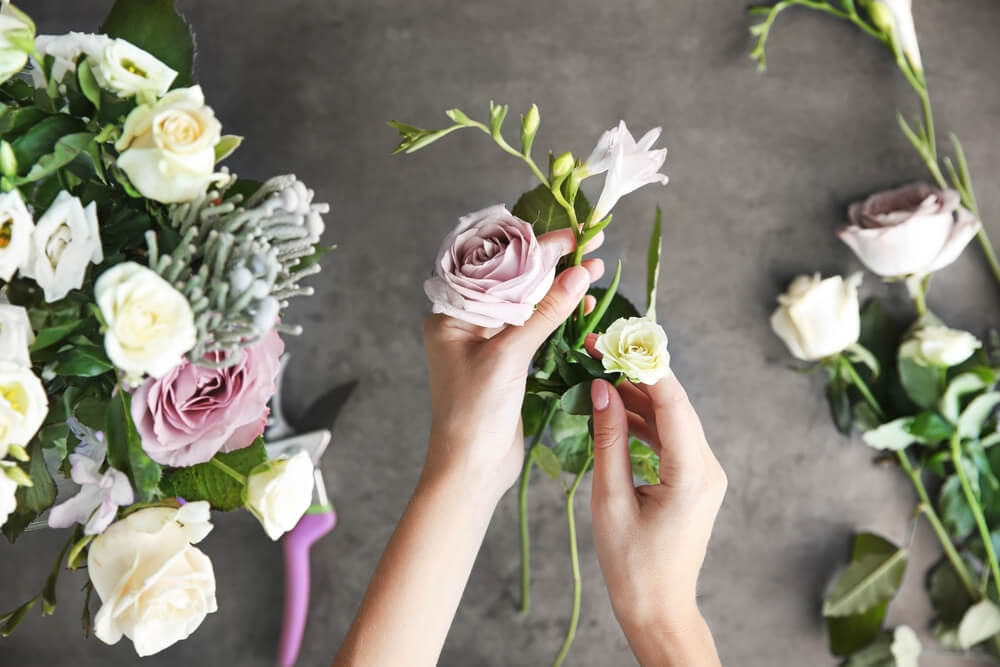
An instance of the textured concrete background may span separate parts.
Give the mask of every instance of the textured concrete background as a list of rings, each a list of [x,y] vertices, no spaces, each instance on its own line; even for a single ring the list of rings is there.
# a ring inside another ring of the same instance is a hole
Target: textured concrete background
[[[476,133],[459,134],[413,157],[390,157],[395,138],[383,122],[392,117],[429,127],[445,122],[441,110],[457,105],[481,118],[490,98],[511,104],[512,118],[536,101],[544,117],[536,148],[587,154],[600,132],[625,117],[635,131],[663,125],[670,186],[645,189],[619,206],[602,257],[631,262],[622,283],[625,294],[641,295],[645,245],[656,202],[664,208],[664,264],[658,308],[669,331],[675,369],[687,386],[731,482],[702,579],[702,602],[727,666],[830,665],[818,608],[824,584],[844,556],[853,527],[875,529],[901,542],[909,539],[912,496],[898,473],[872,465],[869,450],[835,435],[821,399],[821,379],[788,372],[789,358],[766,324],[776,294],[795,272],[854,270],[858,263],[832,234],[851,199],[924,174],[895,125],[894,109],[916,113],[913,97],[881,48],[849,26],[811,12],[791,11],[781,18],[769,45],[770,72],[758,76],[750,59],[744,0],[513,1],[289,0],[280,3],[182,0],[199,38],[199,77],[226,130],[248,138],[230,165],[250,177],[294,170],[334,205],[327,238],[341,248],[328,258],[314,298],[297,304],[291,318],[307,326],[304,337],[291,341],[290,400],[300,407],[337,382],[362,379],[323,465],[342,523],[314,552],[314,597],[301,665],[327,665],[348,626],[370,573],[416,481],[428,427],[427,390],[419,327],[427,307],[420,287],[440,239],[462,213],[502,200],[510,204],[532,184],[530,174]],[[549,480],[537,479],[532,491],[535,572],[533,616],[517,616],[518,544],[513,493],[499,507],[441,661],[443,665],[545,665],[558,647],[569,613],[570,580],[561,493]],[[937,0],[917,3],[916,15],[941,130],[954,128],[964,138],[985,214],[1000,211],[1000,193],[990,185],[1000,165],[996,150],[998,8],[993,0]],[[220,610],[190,639],[144,662],[150,665],[272,665],[283,594],[281,554],[247,515],[216,517],[216,531],[202,544],[216,565]],[[4,665],[117,665],[137,662],[129,642],[112,647],[81,639],[78,620],[84,574],[63,575],[55,618],[30,617],[0,648]],[[587,483],[578,497],[585,587],[580,632],[567,664],[597,666],[634,664],[608,605],[590,537]],[[975,247],[934,281],[931,306],[955,326],[983,330],[998,296]],[[0,548],[0,606],[34,595],[63,539],[62,534],[35,534]],[[110,1],[32,0],[23,4],[47,32],[95,28]],[[925,525],[916,530],[916,557],[889,620],[922,626],[929,617],[921,584],[925,564],[937,553]],[[922,665],[971,664],[937,658]],[[869,278],[865,291],[886,292]],[[986,225],[1000,238],[1000,222]]]

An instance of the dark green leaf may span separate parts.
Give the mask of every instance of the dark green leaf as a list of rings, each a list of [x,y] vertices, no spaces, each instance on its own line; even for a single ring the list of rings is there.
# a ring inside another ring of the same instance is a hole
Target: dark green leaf
[[[582,436],[586,436],[589,432],[589,416],[570,414],[562,410],[557,410],[553,416],[551,423],[551,434],[554,441],[558,443],[568,439],[578,438]]]
[[[526,385],[526,393],[536,395],[545,398],[559,399],[568,388],[561,381],[548,379],[541,379],[533,376],[528,378]]]
[[[176,469],[166,476],[161,485],[164,495],[170,497],[183,497],[186,501],[207,500],[215,510],[232,511],[243,507],[243,485],[210,463],[203,463],[191,467]],[[267,457],[262,438],[258,438],[251,446],[228,453],[220,453],[215,456],[231,468],[244,475],[248,475],[253,468],[266,461]]]
[[[909,432],[919,441],[925,444],[934,445],[949,438],[952,434],[954,430],[952,426],[939,415],[935,412],[923,412],[916,416],[909,426]]]
[[[547,232],[570,227],[571,223],[568,213],[556,200],[547,186],[541,185],[521,196],[511,211],[513,215],[532,224],[535,234],[541,235]],[[590,206],[583,194],[579,192],[574,203],[574,208],[578,222],[584,222],[590,214]]]
[[[21,108],[5,106],[0,106],[0,135],[9,141],[17,135],[40,122],[50,115],[36,107],[30,106]]]
[[[16,509],[8,518],[1,530],[12,544],[32,520],[54,503],[56,498],[56,490],[55,485],[44,459],[40,441],[36,437],[26,448],[30,458],[27,463],[19,464],[33,481],[33,487],[19,487],[16,492]]]
[[[931,409],[935,408],[943,389],[941,384],[943,378],[938,368],[931,366],[923,366],[909,358],[901,357],[898,360],[898,371],[902,385],[908,397],[918,406],[925,409]]]
[[[54,326],[47,327],[40,330],[30,348],[33,353],[42,350],[63,340],[75,331],[82,324],[82,320],[77,320]]]
[[[555,480],[558,480],[562,467],[560,462],[554,451],[550,448],[539,443],[533,447],[529,454],[546,475]]]
[[[188,25],[174,8],[173,0],[117,0],[98,32],[126,40],[148,52],[179,73],[172,87],[185,87],[193,83],[194,37]]]
[[[657,484],[659,481],[659,458],[647,444],[635,438],[631,438],[629,444],[630,459],[633,475],[646,484]]]
[[[77,68],[77,78],[80,90],[85,97],[95,108],[99,110],[101,106],[101,88],[95,78],[88,60],[89,59],[83,58]]]
[[[850,435],[853,417],[850,398],[847,391],[848,385],[838,372],[831,379],[827,387],[826,393],[833,421],[838,431],[845,435]]]
[[[962,539],[969,535],[975,528],[975,520],[961,488],[961,483],[957,475],[953,474],[946,479],[940,490],[938,503],[941,519],[951,535],[957,539]]]
[[[603,316],[592,330],[599,333],[605,332],[613,323],[619,319],[633,317],[639,317],[640,314],[635,306],[625,297],[620,292],[616,292]],[[600,301],[607,291],[605,288],[594,287],[588,292]]]
[[[11,612],[7,613],[0,617],[0,621],[3,621],[3,626],[0,626],[0,637],[5,638],[9,636],[20,623],[33,606],[37,603],[41,596],[40,593]]]
[[[931,569],[928,574],[927,581],[928,593],[938,619],[946,624],[954,626],[958,624],[965,612],[971,605],[973,601],[949,559],[944,559]]]
[[[522,416],[523,434],[526,438],[535,435],[541,427],[542,422],[549,402],[535,394],[528,393],[524,397],[521,414]]]
[[[823,611],[824,616],[845,617],[862,614],[894,596],[900,585],[906,568],[907,554],[905,549],[885,550],[886,540],[868,533],[860,545],[856,542],[850,565],[838,576],[824,602]]]
[[[563,471],[575,475],[579,474],[586,464],[588,470],[592,465],[592,440],[589,433],[573,438],[569,438],[557,443],[553,449],[560,462]]]
[[[130,395],[119,388],[108,405],[105,420],[105,433],[108,449],[108,461],[114,467],[128,474],[136,493],[136,499],[141,502],[148,502],[155,496],[162,472],[160,466],[148,456],[142,448],[140,436],[136,430],[130,410]]]
[[[593,311],[585,319],[581,329],[576,335],[576,347],[582,346],[585,340],[586,336],[595,331],[604,318],[612,303],[614,298],[617,294],[622,272],[622,263],[619,259],[617,266],[616,271],[609,286],[597,300]]]
[[[114,369],[114,365],[108,360],[103,348],[87,345],[77,345],[60,353],[54,371],[57,375],[81,377],[95,377]]]
[[[592,405],[590,395],[590,391],[591,381],[587,380],[571,387],[563,394],[560,400],[562,409],[566,412],[573,415],[592,415]]]
[[[94,135],[88,132],[79,132],[62,136],[54,145],[52,152],[39,157],[25,176],[9,179],[16,185],[22,185],[26,183],[37,181],[55,172],[59,169],[67,165],[84,152],[91,143]]]
[[[19,172],[27,173],[42,157],[54,152],[57,142],[65,136],[81,132],[84,128],[80,121],[67,115],[60,114],[50,116],[35,125],[16,140],[12,144],[17,161]]]
[[[887,599],[860,614],[841,617],[827,617],[826,621],[829,635],[831,652],[838,656],[845,656],[861,649],[873,641],[880,631],[891,599]],[[886,539],[871,533],[860,533],[854,536],[851,552],[851,561],[858,561],[870,555],[880,555],[888,558],[897,551],[897,547]]]

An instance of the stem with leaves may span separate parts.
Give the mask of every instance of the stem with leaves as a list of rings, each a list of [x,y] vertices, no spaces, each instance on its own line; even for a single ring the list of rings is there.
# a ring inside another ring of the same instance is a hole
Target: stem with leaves
[[[987,557],[988,564],[994,580],[1000,586],[1000,566],[994,549],[990,532],[981,505],[974,492],[964,466],[960,440],[960,436],[956,433],[950,438],[950,448],[951,458],[963,492],[980,534]]]
[[[586,460],[570,488],[566,493],[567,513],[573,581],[573,596],[569,626],[563,643],[553,663],[553,667],[561,666],[574,640],[579,620],[582,588],[579,560],[579,554],[575,521],[574,504],[575,494],[589,466],[593,456],[589,456]]]
[[[540,441],[545,431],[548,427],[558,408],[558,401],[551,398],[546,412],[529,448],[526,453],[519,484],[518,503],[518,509],[521,549],[521,613],[526,614],[530,613],[530,588],[531,574],[530,533],[528,524],[527,505],[527,493],[534,461],[531,454],[532,450]]]

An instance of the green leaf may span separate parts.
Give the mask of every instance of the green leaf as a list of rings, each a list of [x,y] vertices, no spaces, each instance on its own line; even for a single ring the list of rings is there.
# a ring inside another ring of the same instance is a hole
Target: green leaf
[[[933,409],[936,405],[942,392],[940,371],[934,367],[921,365],[907,357],[899,357],[898,362],[898,370],[901,383],[908,397],[918,406],[925,409]]]
[[[958,433],[965,438],[978,438],[984,424],[991,415],[993,411],[1000,403],[1000,392],[993,391],[983,393],[972,400],[960,415],[958,422]]]
[[[554,413],[551,423],[551,431],[552,439],[557,443],[568,439],[586,436],[589,432],[589,415],[580,415],[570,414],[562,410],[558,410]]]
[[[975,528],[975,519],[968,505],[961,487],[961,482],[957,475],[953,474],[946,479],[940,489],[938,502],[941,519],[951,535],[958,539],[962,539],[969,535]]]
[[[952,626],[957,625],[974,601],[970,596],[951,562],[945,558],[931,569],[928,575],[927,582],[928,593],[938,618],[946,624]]]
[[[631,438],[629,444],[629,449],[630,459],[633,475],[646,484],[655,484],[659,483],[659,458],[647,444],[635,438]]]
[[[240,146],[244,139],[242,136],[234,135],[223,135],[215,147],[215,162],[218,163],[222,161],[232,154]]]
[[[522,418],[523,436],[528,437],[535,435],[541,427],[542,422],[549,402],[535,394],[527,393],[524,398],[521,412]]]
[[[12,143],[12,145],[19,169],[26,170],[34,167],[41,158],[54,152],[58,142],[66,136],[81,133],[84,129],[81,121],[63,114],[45,117]]]
[[[193,67],[195,46],[194,37],[188,25],[174,8],[173,0],[117,0],[98,31],[113,37],[124,39],[148,52],[173,69],[178,73],[172,87],[184,87],[193,83]]]
[[[846,348],[844,352],[848,359],[854,363],[860,363],[869,369],[873,378],[877,379],[880,374],[880,363],[874,354],[866,348],[858,343],[854,343]]]
[[[553,450],[560,462],[563,471],[575,475],[579,474],[586,466],[588,470],[592,464],[592,440],[589,433],[577,437],[569,438],[557,443]]]
[[[646,316],[654,321],[656,320],[656,294],[660,270],[661,254],[661,209],[657,205],[654,225],[647,255],[647,283],[646,287],[647,299],[647,311]]]
[[[913,417],[903,417],[883,424],[877,428],[864,433],[862,437],[864,442],[875,449],[896,451],[904,449],[916,440],[909,431],[913,421]]]
[[[840,373],[836,371],[827,386],[826,395],[834,424],[838,431],[844,435],[849,436],[851,432],[853,413],[852,415],[851,401],[847,390],[849,386]]]
[[[593,330],[599,333],[604,332],[616,321],[621,318],[638,317],[641,315],[635,306],[625,297],[620,292],[616,292],[610,302],[600,321],[597,322]],[[589,294],[593,295],[600,302],[608,290],[604,288],[594,287],[590,289]]]
[[[18,487],[15,495],[16,509],[8,517],[2,528],[3,533],[12,544],[16,540],[32,520],[54,503],[56,498],[56,490],[54,482],[45,462],[40,441],[36,437],[26,448],[29,458],[28,463],[19,465],[32,480],[32,487]]]
[[[909,431],[916,440],[924,444],[934,445],[951,437],[955,428],[935,412],[922,412],[915,417],[909,425]]]
[[[969,607],[959,624],[957,634],[959,645],[966,650],[1000,632],[1000,607],[988,600],[983,600]]]
[[[590,391],[591,381],[588,380],[575,385],[569,388],[562,396],[560,400],[562,410],[572,415],[591,415],[593,410],[590,395]]]
[[[844,656],[854,652],[869,644],[880,632],[891,599],[886,599],[864,612],[848,616],[836,617],[826,617],[831,652],[838,656]],[[871,555],[890,557],[897,551],[897,547],[881,536],[866,532],[855,535],[851,551],[851,561],[857,561]]]
[[[114,369],[114,365],[109,361],[103,348],[89,345],[76,345],[59,354],[54,370],[57,375],[80,377],[96,377]]]
[[[39,331],[34,341],[30,347],[31,352],[36,352],[47,348],[62,341],[80,327],[84,320],[76,320],[59,325],[47,327]]]
[[[94,135],[88,132],[79,132],[63,136],[56,142],[51,153],[41,156],[33,165],[26,176],[9,178],[10,182],[17,186],[39,180],[54,173],[74,160],[87,149],[93,140]]]
[[[541,235],[548,232],[570,227],[571,223],[568,213],[557,201],[547,186],[541,184],[532,190],[523,194],[518,200],[511,211],[513,215],[531,224],[536,235]],[[578,193],[574,202],[574,209],[579,222],[584,222],[590,214],[591,207],[583,193]]]
[[[877,552],[869,553],[853,561],[838,578],[824,602],[823,611],[824,616],[843,617],[864,613],[895,595],[899,587],[906,568],[907,553],[905,549],[898,549],[890,554]]]
[[[562,469],[561,463],[553,450],[543,444],[539,443],[532,448],[529,454],[535,462],[541,468],[544,473],[554,480],[558,480]]]
[[[207,500],[215,510],[232,511],[243,507],[243,485],[209,462],[193,466],[174,470],[163,480],[161,487],[165,496],[172,497],[183,497],[186,501]],[[215,456],[231,468],[244,475],[248,475],[253,468],[267,460],[266,452],[262,438],[258,438],[251,446],[228,453],[220,453]]]
[[[50,115],[35,106],[19,107],[12,107],[4,105],[0,107],[0,135],[9,141],[14,137],[29,128],[36,125]]]
[[[88,59],[84,58],[80,62],[77,68],[77,77],[80,89],[84,96],[99,110],[101,106],[101,88],[94,75]]]
[[[967,394],[977,392],[995,383],[995,377],[981,371],[972,371],[974,372],[962,373],[951,380],[940,401],[940,410],[943,416],[953,424],[957,424],[961,413],[961,399]],[[987,373],[993,373],[987,369]]]
[[[40,593],[11,612],[4,614],[0,619],[4,623],[0,628],[0,638],[5,638],[9,636],[25,617],[28,612],[38,601],[41,597]]]
[[[128,474],[136,493],[137,500],[144,503],[152,500],[157,491],[157,486],[160,481],[162,472],[160,466],[148,456],[142,448],[140,436],[136,430],[130,410],[131,396],[119,387],[117,391],[108,404],[105,419],[105,433],[108,450],[108,461],[114,467]]]

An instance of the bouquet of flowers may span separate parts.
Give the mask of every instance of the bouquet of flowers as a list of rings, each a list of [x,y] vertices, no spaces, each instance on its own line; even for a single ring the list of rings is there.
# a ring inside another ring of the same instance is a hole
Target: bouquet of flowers
[[[279,334],[299,331],[279,319],[290,298],[312,293],[301,281],[319,270],[325,206],[295,176],[279,176],[262,183],[241,179],[216,166],[241,144],[241,137],[226,135],[192,76],[195,40],[170,0],[117,0],[97,34],[37,35],[30,17],[4,2],[0,16],[0,527],[12,543],[32,524],[72,530],[39,594],[0,616],[0,636],[8,636],[35,605],[52,615],[59,572],[86,564],[89,577],[83,629],[110,644],[127,635],[140,656],[152,654],[190,635],[216,607],[213,564],[195,545],[211,531],[210,510],[250,509],[273,540],[295,525],[311,503],[314,467],[306,452],[268,461],[262,439],[283,347]],[[89,603],[94,590],[101,602],[91,625]]]
[[[519,148],[512,147],[501,133],[509,107],[491,103],[487,122],[475,121],[458,108],[446,111],[453,124],[443,129],[431,130],[391,121],[403,138],[397,150],[412,153],[454,131],[469,128],[485,132],[501,150],[524,162],[541,184],[521,196],[510,211],[498,204],[465,216],[444,240],[425,290],[435,313],[443,313],[484,328],[484,336],[503,327],[523,325],[552,285],[557,270],[582,263],[585,247],[612,223],[611,212],[620,199],[646,184],[666,184],[668,178],[659,172],[666,158],[666,148],[653,149],[661,128],[652,129],[637,141],[623,122],[603,134],[587,160],[577,160],[570,152],[549,155],[547,171],[532,159],[532,148],[540,123],[540,112],[534,104],[521,118]],[[580,616],[581,584],[574,513],[574,496],[585,475],[592,469],[593,449],[590,384],[597,377],[619,384],[625,380],[653,384],[670,372],[666,333],[657,322],[655,297],[659,273],[661,224],[658,208],[648,253],[646,303],[644,315],[618,289],[623,268],[620,261],[608,288],[592,288],[575,315],[563,322],[535,355],[522,408],[523,434],[529,439],[519,487],[519,510],[522,559],[521,612],[530,611],[530,547],[527,517],[529,480],[535,465],[563,487],[566,499],[573,587],[570,623],[553,665],[561,665],[571,646]],[[629,445],[634,474],[642,481],[658,483],[658,456],[646,443],[634,438]],[[576,253],[562,260],[543,251],[536,236],[561,229],[571,229],[576,240]],[[580,188],[589,178],[605,173],[604,184],[594,207]]]
[[[799,276],[781,298],[770,323],[795,357],[826,369],[829,379],[826,393],[835,425],[846,436],[858,425],[864,443],[879,452],[879,461],[895,462],[912,484],[918,500],[914,518],[925,517],[941,545],[944,556],[927,572],[926,583],[935,614],[932,630],[947,652],[975,652],[978,657],[1000,657],[1000,478],[1000,454],[997,409],[1000,405],[998,339],[994,330],[986,347],[973,333],[949,328],[926,304],[931,275],[953,263],[976,236],[994,276],[1000,281],[1000,266],[982,223],[965,154],[956,135],[950,135],[954,160],[939,154],[927,81],[909,0],[787,0],[751,10],[765,18],[750,30],[757,40],[752,55],[764,68],[764,46],[777,16],[786,8],[799,5],[849,21],[885,45],[919,99],[922,115],[915,128],[899,113],[899,125],[926,166],[935,184],[916,183],[870,196],[848,208],[849,223],[837,233],[872,273],[905,286],[913,304],[913,314],[902,322],[889,316],[877,300],[859,308],[860,273],[850,277]],[[907,565],[908,549],[867,531],[854,537],[848,566],[833,580],[823,605],[832,651],[849,665],[916,665],[922,647],[914,631],[905,625],[883,630],[888,605],[901,585]]]

